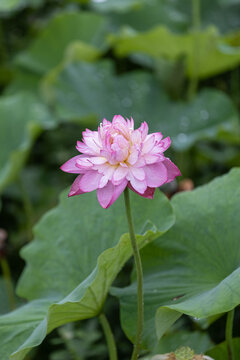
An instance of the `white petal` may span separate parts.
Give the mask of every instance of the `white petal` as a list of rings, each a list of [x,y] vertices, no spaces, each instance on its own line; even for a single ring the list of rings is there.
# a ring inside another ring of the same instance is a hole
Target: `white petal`
[[[136,150],[134,150],[130,155],[128,158],[127,162],[131,165],[134,165],[137,161],[139,156],[139,152]]]
[[[143,146],[142,153],[146,153],[150,152],[153,148],[155,143],[155,139],[153,134],[150,134],[149,136],[148,134],[143,144]]]
[[[92,164],[97,165],[101,165],[107,162],[107,159],[104,157],[92,157],[90,158],[89,159],[89,160]]]
[[[140,168],[132,167],[130,169],[131,173],[136,179],[140,180],[140,181],[145,179],[145,173],[143,169],[144,168]]]
[[[87,158],[79,158],[79,160],[78,158],[76,162],[77,166],[79,166],[80,168],[87,169],[92,168],[93,165],[92,164],[89,160],[91,159]]]
[[[120,181],[125,178],[129,171],[128,167],[126,167],[118,166],[118,167],[115,171],[113,175],[113,180],[117,182]]]
[[[145,181],[141,181],[132,176],[130,176],[130,182],[132,186],[135,190],[141,194],[142,194],[146,191],[147,187],[147,185]]]
[[[99,188],[103,188],[108,182],[108,177],[106,176],[102,176],[102,177],[99,182]]]

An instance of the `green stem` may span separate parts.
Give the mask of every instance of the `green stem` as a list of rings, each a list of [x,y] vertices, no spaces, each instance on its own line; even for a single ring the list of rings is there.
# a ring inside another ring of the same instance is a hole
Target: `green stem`
[[[199,54],[199,33],[201,24],[200,7],[200,0],[192,0],[192,14],[193,32],[194,36],[193,37],[193,56],[192,71],[192,75],[191,79],[189,83],[188,96],[190,100],[195,94],[197,90],[198,86],[198,76]]]
[[[4,258],[0,258],[0,262],[2,270],[3,277],[4,279],[8,297],[9,301],[9,305],[11,310],[14,310],[16,307],[15,298],[15,294],[14,289],[12,284],[12,280],[10,268],[8,263],[6,259],[3,257]]]
[[[131,360],[136,360],[138,357],[141,345],[143,328],[144,318],[144,314],[143,291],[143,276],[141,259],[139,249],[137,245],[134,229],[132,216],[131,211],[128,187],[124,190],[125,205],[128,223],[129,231],[134,258],[135,262],[137,279],[137,308],[138,312],[137,323],[137,329],[134,347],[132,354]]]
[[[233,341],[232,335],[233,329],[234,311],[234,309],[227,313],[226,330],[225,334],[227,346],[228,356],[228,360],[234,360],[234,356]]]
[[[99,320],[103,329],[107,343],[109,354],[110,360],[116,360],[118,359],[116,346],[114,337],[109,323],[104,313],[101,313],[99,316]]]

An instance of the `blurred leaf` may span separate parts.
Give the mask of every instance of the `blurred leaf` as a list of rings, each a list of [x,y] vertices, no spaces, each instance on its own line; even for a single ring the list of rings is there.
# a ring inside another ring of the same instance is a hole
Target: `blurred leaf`
[[[239,199],[240,193],[239,183],[240,179],[240,169],[236,168],[226,175],[215,179],[210,183],[193,191],[179,194],[173,197],[172,203],[176,217],[176,223],[160,240],[156,240],[142,251],[144,282],[145,325],[144,344],[150,349],[156,341],[156,336],[150,326],[156,319],[156,327],[159,337],[163,331],[168,317],[182,313],[198,318],[205,318],[231,310],[240,303],[240,294],[238,285],[240,278],[240,258],[239,237],[240,225],[238,216],[240,209]],[[112,293],[119,297],[121,306],[121,319],[123,328],[129,338],[133,339],[135,332],[136,310],[136,282],[134,281],[130,286],[122,289],[113,289]]]
[[[191,19],[189,12],[191,13],[191,6],[188,6],[188,13],[185,8],[179,10],[178,1],[174,0],[173,1],[165,0],[151,0],[121,1],[107,0],[99,3],[92,1],[92,7],[96,10],[107,13],[110,12],[112,25],[115,29],[128,26],[138,31],[146,31],[160,24],[164,25],[170,28],[171,30],[179,32],[186,31],[190,25]]]
[[[106,344],[101,342],[103,335],[97,319],[92,319],[84,324],[84,323],[79,324],[79,321],[77,324],[78,328],[74,325],[77,323],[69,323],[65,325],[60,327],[57,332],[60,337],[51,340],[51,344],[64,344],[68,352],[68,357],[66,353],[63,359],[65,360],[69,359],[72,360],[72,357],[77,360],[85,359],[91,357],[96,357],[107,356],[107,349]],[[54,357],[52,354],[51,358],[61,360],[58,358],[58,351],[56,351]]]
[[[9,84],[6,88],[4,92],[5,95],[13,95],[19,92],[25,91],[30,92],[33,94],[38,94],[39,92],[39,84],[41,79],[40,75],[25,69],[18,69],[20,68],[14,70],[13,78]]]
[[[201,23],[203,28],[212,25],[216,26],[221,32],[225,33],[234,30],[238,30],[240,26],[240,19],[239,17],[240,5],[239,1],[231,0],[200,0],[200,11]],[[183,0],[180,2],[175,0],[176,5],[178,9],[188,14],[189,21],[189,25],[191,28],[192,24],[191,0]]]
[[[71,353],[70,353],[66,350],[59,350],[52,352],[50,355],[50,360],[72,360],[72,356]]]
[[[216,26],[221,32],[221,33],[225,33],[234,30],[238,30],[240,26],[240,17],[239,19],[240,4],[238,0],[200,0],[200,13],[201,23],[203,28],[212,25]],[[192,25],[192,0],[180,0],[182,1],[175,0],[175,5],[179,11],[183,11],[189,20],[189,29]],[[167,0],[167,2],[172,3],[170,2]]]
[[[26,159],[28,153],[35,139],[43,129],[55,127],[55,121],[45,106],[37,99],[32,95],[28,93],[20,93],[12,96],[5,96],[0,99],[0,142],[1,146],[0,157],[0,191],[10,182],[14,180],[18,175]]]
[[[167,26],[171,30],[175,32],[184,32],[189,31],[192,27],[192,0],[138,0],[126,1],[114,0],[96,1],[92,0],[90,3],[94,9],[100,12],[109,13],[114,27],[117,28],[125,26],[129,26],[138,31],[144,31],[149,30],[156,26],[161,25]],[[200,12],[201,24],[203,28],[210,25],[216,26],[221,32],[225,32],[237,29],[240,27],[240,16],[239,18],[240,5],[239,0],[200,0]]]
[[[165,136],[169,135],[173,141],[173,146],[180,150],[187,149],[197,141],[201,139],[217,138],[219,132],[224,129],[226,132],[235,134],[239,126],[238,121],[238,114],[232,101],[224,94],[216,90],[203,90],[190,102],[173,102],[159,85],[157,81],[152,75],[142,71],[137,71],[118,76],[114,74],[112,63],[105,61],[96,64],[78,63],[69,64],[62,70],[47,77],[43,87],[46,100],[55,111],[58,118],[69,121],[82,121],[88,119],[94,119],[100,121],[105,117],[110,120],[117,112],[124,116],[133,117],[137,124],[144,120],[148,121],[151,131],[161,131]]]
[[[6,285],[3,277],[1,275],[0,278],[0,314],[3,314],[9,312],[11,310],[9,305],[9,301],[6,289]],[[1,202],[0,204],[0,210],[1,208]]]
[[[97,0],[91,0],[89,1],[90,5],[93,10],[101,12],[117,12],[126,14],[125,13],[125,12],[133,9],[134,10],[141,8],[142,6],[143,5],[147,3],[147,0],[105,0],[101,1]]]
[[[6,346],[0,349],[1,360],[9,359],[8,355],[16,349],[17,353],[10,358],[21,360],[31,347],[39,345],[48,333],[55,328],[68,322],[84,319],[96,316],[100,313],[108,292],[109,287],[125,263],[130,257],[132,252],[128,234],[121,235],[127,230],[127,223],[125,217],[123,198],[119,199],[108,211],[101,208],[96,199],[96,194],[92,193],[73,198],[67,198],[67,192],[63,192],[60,204],[46,215],[35,228],[35,241],[24,248],[22,254],[28,264],[20,280],[18,291],[23,297],[30,299],[45,298],[50,299],[51,303],[46,316],[39,317],[38,325],[34,323],[36,329],[32,333],[33,327],[29,327],[36,316],[30,313],[28,317],[30,323],[20,325],[17,329],[18,335],[12,333],[9,322],[14,323],[15,313],[11,313],[4,318],[0,318],[0,337]],[[142,234],[137,236],[138,246],[143,247],[170,228],[174,222],[174,216],[168,200],[163,194],[158,193],[153,201],[141,198],[135,194],[132,195],[136,232]],[[23,308],[18,311],[17,316],[22,317],[27,310]],[[10,331],[13,340],[8,347],[7,341]],[[31,302],[28,306],[31,308],[35,302]]]
[[[86,61],[90,61],[88,62],[94,61],[99,57],[101,53],[99,50],[92,46],[79,41],[75,41],[77,42],[72,42],[68,47],[66,51],[65,56],[66,62],[77,61],[77,60],[82,61],[80,60]]]
[[[64,60],[65,52],[70,44],[77,42],[78,44],[78,58],[85,60],[93,60],[93,52],[96,56],[106,48],[105,38],[107,27],[107,21],[103,16],[88,12],[80,13],[68,12],[59,14],[52,18],[48,24],[34,41],[28,50],[23,52],[15,58],[15,63],[20,66],[39,74],[43,74],[55,67]]]
[[[40,6],[43,2],[43,0],[1,0],[0,5],[0,12],[6,13],[21,9],[25,7],[35,7]]]
[[[198,331],[194,331],[190,332],[190,331],[183,330],[172,333],[164,335],[159,342],[157,348],[155,352],[161,354],[175,351],[178,348],[182,346],[187,346],[194,350],[195,354],[201,353],[205,353],[213,344],[208,334]]]
[[[220,344],[211,349],[212,350],[207,351],[207,355],[208,355],[214,358],[214,360],[225,360],[228,358],[228,354],[226,342],[224,342]],[[235,338],[233,339],[233,343],[234,353],[235,353],[237,357],[236,358],[237,360],[239,353],[240,355],[240,338]]]
[[[177,60],[181,55],[186,55],[186,69],[189,77],[197,75],[201,78],[206,78],[224,72],[237,66],[240,62],[240,50],[236,51],[225,51],[224,44],[232,49],[231,44],[237,38],[240,45],[240,37],[239,33],[234,33],[223,36],[219,35],[217,29],[212,27],[197,33],[192,32],[180,35],[170,31],[165,27],[159,26],[145,33],[138,33],[126,32],[117,36],[110,36],[111,42],[115,47],[116,54],[119,56],[124,56],[136,53],[144,54],[152,56],[156,60],[161,59],[165,57],[171,60]]]
[[[200,5],[201,3],[201,22],[203,26],[207,26],[212,25],[216,26],[221,32],[225,33],[234,30],[238,30],[240,26],[240,17],[239,19],[240,4],[238,0],[210,0],[212,1],[206,0],[201,0]],[[192,0],[184,0],[180,2],[176,0],[178,6],[186,9],[186,5],[184,3],[188,2],[192,3]],[[191,8],[189,12],[191,20]]]

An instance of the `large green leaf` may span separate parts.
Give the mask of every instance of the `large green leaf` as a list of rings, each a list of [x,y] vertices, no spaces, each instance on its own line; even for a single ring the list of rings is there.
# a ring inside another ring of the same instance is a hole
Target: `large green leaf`
[[[172,203],[176,216],[176,223],[161,240],[157,240],[142,251],[144,278],[144,299],[146,320],[144,341],[146,346],[151,347],[157,339],[152,326],[155,318],[158,337],[160,337],[166,328],[183,313],[198,318],[204,318],[229,311],[240,304],[240,293],[238,284],[240,280],[240,255],[239,238],[240,226],[239,217],[240,205],[239,201],[240,191],[239,183],[240,179],[240,169],[236,168],[226,175],[215,179],[210,183],[191,192],[180,193],[173,198]],[[130,286],[122,289],[113,289],[112,293],[119,297],[121,305],[121,313],[122,325],[130,339],[133,339],[135,333],[134,318],[136,314],[136,282],[134,281]]]
[[[68,47],[73,43],[78,43],[78,58],[86,60],[91,60],[95,58],[106,48],[106,44],[104,40],[107,28],[107,21],[103,16],[92,13],[84,12],[85,13],[68,12],[59,14],[52,18],[48,24],[34,41],[29,49],[20,54],[16,59],[16,64],[41,75],[55,67],[63,61]]]
[[[53,74],[45,80],[44,88],[46,99],[55,110],[58,117],[65,120],[78,121],[91,118],[100,121],[105,117],[111,119],[114,114],[119,113],[125,116],[133,116],[137,124],[144,120],[149,123],[151,131],[162,131],[164,135],[172,136],[173,146],[179,149],[186,149],[199,139],[208,138],[216,138],[219,130],[224,129],[235,133],[238,126],[238,114],[231,100],[221,92],[214,90],[203,90],[189,103],[171,101],[155,79],[151,74],[141,71],[129,73],[121,76],[115,76],[111,62],[104,61],[97,64],[90,64],[78,62],[68,65],[61,71]]]
[[[0,99],[0,142],[1,146],[0,157],[0,191],[10,182],[17,177],[26,159],[28,153],[37,135],[44,129],[55,126],[55,121],[46,107],[33,96],[27,93],[21,93],[11,96],[5,96]]]
[[[0,350],[1,360],[9,360],[10,354],[20,347],[25,341],[32,334],[44,317],[46,315],[47,309],[50,304],[50,300],[37,300],[39,301],[34,301],[8,314],[4,315],[0,317],[0,341],[1,345]],[[17,356],[16,359],[20,359]]]
[[[235,33],[224,36],[219,35],[217,29],[212,27],[198,33],[190,32],[182,35],[171,32],[165,27],[159,26],[145,33],[133,33],[131,32],[117,36],[112,36],[112,42],[115,46],[116,55],[123,56],[138,53],[148,55],[157,60],[165,57],[172,60],[176,60],[182,56],[186,56],[186,69],[189,77],[196,76],[203,78],[215,75],[236,67],[240,62],[240,53],[239,48],[230,44],[239,43],[239,33]],[[226,51],[223,45],[228,48],[232,49],[232,51]]]
[[[57,207],[44,216],[35,229],[35,240],[23,249],[22,254],[27,263],[19,284],[18,291],[19,295],[34,301],[29,303],[30,310],[39,298],[46,299],[48,305],[42,313],[36,325],[34,314],[29,314],[28,324],[21,322],[16,335],[16,344],[13,348],[12,341],[15,345],[15,335],[8,348],[7,340],[12,330],[9,326],[9,321],[14,324],[15,312],[0,319],[0,338],[5,343],[4,352],[0,347],[0,354],[1,360],[7,360],[11,352],[17,352],[10,358],[20,360],[33,347],[41,343],[48,332],[65,323],[97,316],[101,310],[111,284],[124,264],[130,257],[132,252],[128,234],[123,234],[128,230],[122,197],[107,210],[102,209],[97,201],[95,192],[67,199],[67,191],[61,195],[61,202]],[[138,234],[137,241],[141,248],[169,229],[174,222],[174,216],[168,200],[163,194],[157,193],[154,200],[146,200],[134,194],[131,195],[136,230]],[[17,316],[24,318],[25,308],[18,310]],[[31,325],[32,321],[34,325],[34,333]]]

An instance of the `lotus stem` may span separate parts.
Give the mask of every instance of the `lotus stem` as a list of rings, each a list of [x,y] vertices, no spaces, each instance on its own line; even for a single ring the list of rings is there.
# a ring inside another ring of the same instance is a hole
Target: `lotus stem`
[[[114,337],[109,323],[104,313],[101,313],[99,316],[99,320],[103,329],[107,343],[109,354],[110,360],[118,360],[116,345]]]
[[[137,282],[137,329],[135,341],[133,350],[131,360],[137,360],[140,350],[141,346],[143,327],[144,319],[144,314],[143,291],[143,275],[141,259],[139,249],[137,245],[132,216],[131,211],[129,193],[128,186],[124,191],[125,205],[128,223],[130,238],[133,251],[134,259],[136,268]]]
[[[234,311],[234,309],[227,313],[226,330],[225,336],[226,338],[227,347],[228,355],[228,360],[235,360],[234,354],[233,341],[232,335],[233,329]]]

